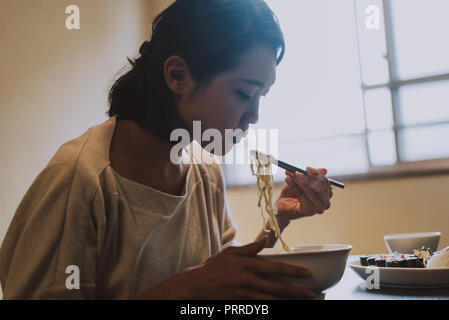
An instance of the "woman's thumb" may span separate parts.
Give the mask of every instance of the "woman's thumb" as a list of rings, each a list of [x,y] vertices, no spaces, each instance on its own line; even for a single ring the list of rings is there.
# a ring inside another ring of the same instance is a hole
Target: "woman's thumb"
[[[323,175],[327,175],[328,172],[327,169],[323,168],[319,169],[318,168],[318,172]]]
[[[255,241],[246,245],[236,248],[236,253],[240,255],[255,255],[259,252],[264,248],[265,248],[267,241],[268,237],[264,236],[262,238]]]

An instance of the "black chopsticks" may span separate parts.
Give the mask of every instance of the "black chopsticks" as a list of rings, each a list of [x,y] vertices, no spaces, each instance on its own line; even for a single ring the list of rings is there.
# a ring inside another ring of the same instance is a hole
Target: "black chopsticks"
[[[308,175],[306,170],[301,169],[282,161],[278,160],[272,156],[271,155],[267,155],[259,151],[251,151],[251,154],[255,155],[256,157],[258,156],[270,158],[272,163],[279,167],[289,171],[293,173],[296,172],[300,172],[306,175]],[[344,189],[344,183],[328,178],[329,182],[333,185],[342,189]]]

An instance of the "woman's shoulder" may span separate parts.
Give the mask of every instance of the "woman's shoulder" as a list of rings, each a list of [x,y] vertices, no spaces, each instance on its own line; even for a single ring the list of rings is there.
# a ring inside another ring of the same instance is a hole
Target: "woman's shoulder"
[[[41,188],[50,185],[56,185],[75,191],[77,185],[85,193],[90,193],[95,192],[100,180],[102,173],[109,163],[109,146],[112,135],[111,119],[101,124],[88,128],[84,133],[77,137],[62,144],[47,164],[35,179],[33,183]]]
[[[110,119],[98,125],[89,127],[83,134],[61,145],[53,157],[48,164],[48,166],[61,165],[73,169],[81,169],[88,172],[91,171],[96,171],[96,175],[99,175],[102,170],[109,164],[109,151],[115,125],[115,118],[110,118]]]

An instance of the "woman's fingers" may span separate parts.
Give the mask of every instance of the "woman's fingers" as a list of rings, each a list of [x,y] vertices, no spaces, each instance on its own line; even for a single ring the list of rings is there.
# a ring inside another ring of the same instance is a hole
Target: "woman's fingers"
[[[331,187],[330,181],[324,176],[327,174],[327,169],[324,168],[320,169],[314,169],[310,167],[307,167],[307,176],[314,178],[316,180],[324,183]],[[287,177],[289,177],[294,178],[296,174],[297,175],[306,175],[300,172],[296,172],[294,173],[287,170],[285,172]]]
[[[266,274],[276,275],[280,275],[294,277],[299,277],[303,278],[310,277],[312,274],[309,269],[301,266],[292,265],[279,262],[269,261],[256,257],[249,257],[244,260],[248,269],[257,273]]]
[[[290,171],[286,170],[285,172],[287,177],[288,176],[293,177],[294,175],[295,174]]]
[[[321,212],[321,209],[312,202],[307,197],[303,191],[294,180],[294,177],[293,179],[288,177],[287,179],[286,177],[286,182],[290,188],[295,189],[297,194],[297,198],[298,198],[300,204],[299,211],[306,212],[310,215]]]
[[[330,188],[331,186],[330,181],[325,176],[327,173],[327,169],[314,169],[310,167],[308,167],[306,172],[310,172],[309,176],[313,177],[316,180],[322,182],[322,183],[328,185]]]
[[[330,207],[330,204],[328,196],[329,194],[327,190],[328,187],[326,185],[322,186],[322,182],[318,181],[314,181],[309,177],[302,175],[296,174],[293,180],[298,186],[305,194],[310,201],[317,207],[321,209],[321,213]]]
[[[295,190],[301,200],[302,198],[303,196],[304,198],[304,194],[303,192],[296,184],[293,180],[294,180],[294,177],[286,177],[285,181],[289,187]]]
[[[228,253],[231,253],[246,256],[256,255],[259,252],[264,248],[267,242],[267,237],[263,237],[251,243],[241,246],[231,246],[225,249]]]
[[[313,180],[310,184],[310,187],[320,199],[325,206],[325,209],[328,209],[328,206],[330,206],[329,197],[329,192],[331,188],[331,186],[330,182],[324,175],[320,174],[320,170],[323,170],[327,172],[327,170],[325,169],[315,169],[308,167],[307,170],[308,174],[312,177],[315,182]]]
[[[319,174],[326,176],[328,172],[327,169],[324,168],[316,169],[311,168],[312,167],[308,167],[309,169],[307,170],[312,170],[309,172],[314,172],[314,170]],[[286,175],[289,176],[294,176],[295,173],[292,172],[288,170],[285,170]]]
[[[307,176],[299,172],[292,173],[286,170],[286,177],[285,181],[290,187],[294,187],[289,183],[293,180],[299,191],[306,196],[309,201],[312,208],[317,208],[316,213],[322,213],[330,207],[330,199],[333,195],[331,188],[332,187],[329,181],[325,176],[327,173],[327,169],[323,168],[317,169],[306,167]]]
[[[317,174],[318,176],[318,174],[317,170],[310,167],[307,167],[306,170],[307,171],[307,175],[311,177],[315,177]]]
[[[321,169],[318,169],[318,171],[320,174],[325,176],[325,174],[326,176],[328,172],[327,169],[323,168],[319,168]]]

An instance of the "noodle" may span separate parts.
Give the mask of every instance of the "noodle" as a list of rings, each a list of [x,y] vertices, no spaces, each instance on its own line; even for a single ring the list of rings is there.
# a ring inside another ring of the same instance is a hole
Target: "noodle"
[[[291,252],[290,247],[283,241],[279,227],[276,219],[277,209],[272,207],[273,176],[271,169],[271,165],[272,161],[271,157],[267,156],[260,157],[257,152],[250,152],[251,169],[252,175],[257,176],[258,200],[258,206],[262,215],[265,232],[270,232],[266,228],[266,220],[268,217],[270,229],[274,231],[276,236],[281,242],[283,247],[287,252]],[[264,201],[265,207],[262,206],[262,198]],[[256,165],[256,171],[254,168]]]

